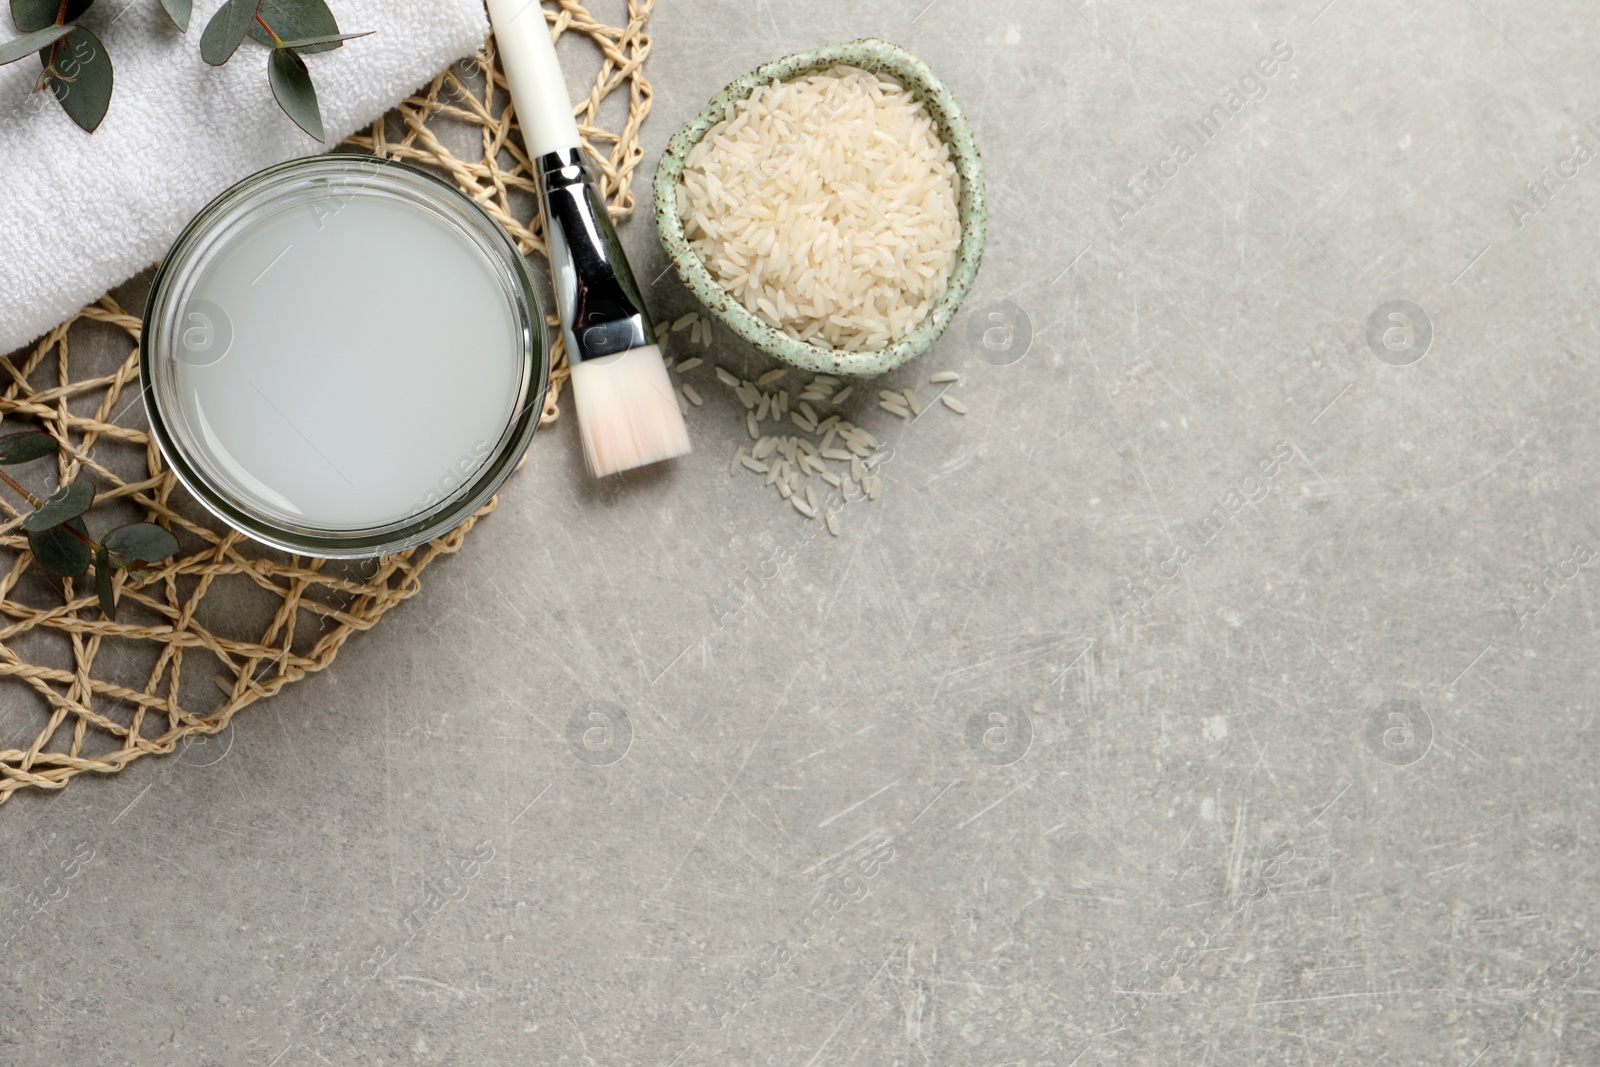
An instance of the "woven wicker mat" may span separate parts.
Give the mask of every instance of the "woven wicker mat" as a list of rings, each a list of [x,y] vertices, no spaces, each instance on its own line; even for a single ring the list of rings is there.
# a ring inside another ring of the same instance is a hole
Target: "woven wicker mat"
[[[331,662],[347,639],[420,590],[422,573],[436,558],[457,551],[476,522],[495,507],[495,499],[447,536],[405,553],[345,566],[273,552],[218,524],[181,489],[146,431],[136,372],[140,320],[107,295],[52,331],[30,351],[0,362],[0,432],[45,428],[64,445],[57,468],[60,478],[87,478],[99,492],[89,520],[92,532],[130,521],[157,521],[179,536],[180,554],[141,583],[121,584],[117,623],[102,619],[90,579],[58,580],[33,564],[8,490],[0,520],[0,804],[22,787],[60,789],[82,772],[115,773],[142,755],[172,753],[183,741],[221,732],[240,710]],[[518,219],[534,216],[530,166],[519,138],[513,138],[505,83],[490,40],[478,55],[456,65],[345,146],[444,172],[488,210],[528,252],[544,250],[542,235]],[[628,0],[625,26],[605,25],[575,0],[546,5],[555,33],[588,38],[598,73],[579,114],[579,126],[600,165],[602,190],[616,218],[634,210],[631,181],[642,154],[637,135],[653,98],[642,68],[651,44],[644,32],[655,0]],[[95,331],[112,333],[120,366],[75,366],[73,345]],[[541,425],[554,420],[567,368],[558,341]],[[563,44],[563,58],[579,54]]]

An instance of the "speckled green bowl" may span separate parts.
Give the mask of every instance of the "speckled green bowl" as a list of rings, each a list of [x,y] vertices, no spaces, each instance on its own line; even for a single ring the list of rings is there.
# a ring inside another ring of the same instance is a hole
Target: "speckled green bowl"
[[[654,185],[654,204],[660,237],[678,275],[709,311],[745,340],[778,359],[805,370],[866,378],[886,373],[927,350],[951,322],[978,272],[986,235],[986,200],[981,161],[969,124],[949,90],[918,58],[890,42],[869,38],[797,53],[767,64],[731,83],[711,99],[706,108],[674,135],[657,168]],[[675,198],[687,156],[707,131],[724,117],[728,103],[748,96],[758,85],[805,76],[837,65],[849,65],[888,76],[900,82],[927,108],[941,137],[949,146],[960,180],[961,241],[946,291],[908,335],[889,347],[878,351],[842,352],[809,345],[768,324],[717,283],[685,237]]]

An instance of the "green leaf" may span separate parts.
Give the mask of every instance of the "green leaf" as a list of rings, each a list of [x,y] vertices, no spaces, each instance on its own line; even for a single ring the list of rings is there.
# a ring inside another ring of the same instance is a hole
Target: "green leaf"
[[[187,32],[192,17],[192,0],[160,0],[163,7],[176,27],[182,32]]]
[[[86,132],[93,133],[106,114],[113,91],[113,70],[109,55],[99,38],[86,28],[77,25],[70,36],[40,52],[41,59],[47,66],[51,65],[71,82],[56,77],[51,80],[51,89],[69,116]]]
[[[340,35],[340,31],[335,17],[324,0],[261,0],[259,14],[280,40],[284,41],[314,39]],[[262,45],[273,46],[272,37],[257,23],[250,27],[249,36]],[[329,43],[307,46],[304,50],[309,54],[341,47],[338,40]]]
[[[95,493],[93,486],[86,482],[72,482],[62,487],[45,500],[41,506],[23,519],[21,528],[31,533],[44,531],[61,525],[85,513],[91,507]]]
[[[83,574],[88,568],[91,558],[89,546],[67,531],[67,526],[87,537],[87,529],[80,519],[74,519],[64,527],[28,533],[29,545],[36,559],[44,569],[63,577],[75,577]]]
[[[61,7],[60,0],[11,0],[10,5],[14,23],[20,32],[33,32],[55,24]],[[62,23],[69,23],[80,17],[92,4],[94,0],[69,0]]]
[[[72,26],[50,26],[44,29],[28,33],[22,37],[0,45],[0,65],[11,63],[50,46],[56,41],[74,31]]]
[[[0,436],[0,465],[19,464],[53,454],[57,449],[57,443],[50,434],[39,431],[31,431]]]
[[[360,32],[282,41],[272,47],[280,49],[290,49],[307,54],[312,54],[323,49],[313,47],[372,35],[375,31]]]
[[[94,553],[95,582],[97,594],[103,615],[111,621],[115,621],[116,613],[116,604],[113,590],[111,565],[105,548],[102,544]]]
[[[201,54],[206,63],[215,66],[223,65],[229,60],[253,26],[260,0],[229,0],[213,16],[203,31],[200,44]]]
[[[175,555],[179,548],[176,538],[169,531],[151,523],[138,523],[120,527],[109,532],[103,540],[104,546],[117,556],[116,565],[132,569],[141,564],[158,562]]]
[[[324,132],[315,90],[303,60],[294,51],[276,49],[269,58],[269,81],[275,97],[287,115],[306,132],[320,142],[324,140]]]

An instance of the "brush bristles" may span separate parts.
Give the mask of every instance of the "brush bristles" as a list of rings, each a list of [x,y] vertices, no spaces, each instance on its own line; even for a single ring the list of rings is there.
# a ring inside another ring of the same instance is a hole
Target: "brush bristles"
[[[586,464],[592,476],[601,477],[690,453],[691,445],[659,347],[651,345],[610,356],[581,362],[572,369],[571,380]]]

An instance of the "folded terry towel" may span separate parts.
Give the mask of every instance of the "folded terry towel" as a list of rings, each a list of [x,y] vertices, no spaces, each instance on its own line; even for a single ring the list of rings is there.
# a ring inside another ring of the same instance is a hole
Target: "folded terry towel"
[[[31,342],[80,307],[162,257],[183,226],[203,205],[234,182],[268,165],[325,150],[284,116],[268,88],[267,49],[247,39],[225,67],[211,68],[199,57],[199,34],[223,0],[198,0],[187,35],[178,33],[155,0],[101,0],[80,21],[104,41],[113,63],[115,86],[109,110],[94,135],[75,126],[48,91],[29,97],[40,66],[31,57],[0,68],[0,356]],[[319,96],[329,147],[371,122],[457,59],[477,51],[489,31],[482,0],[331,0],[342,32],[378,31],[335,50],[304,57]],[[7,13],[0,16],[0,41],[18,36]]]

